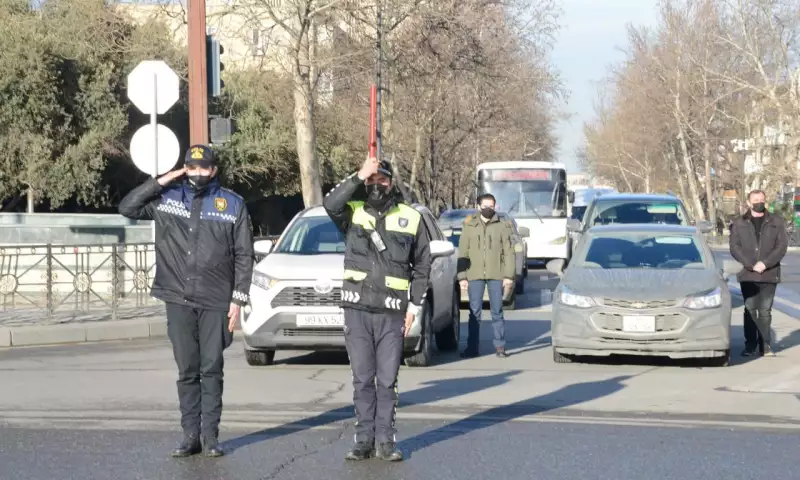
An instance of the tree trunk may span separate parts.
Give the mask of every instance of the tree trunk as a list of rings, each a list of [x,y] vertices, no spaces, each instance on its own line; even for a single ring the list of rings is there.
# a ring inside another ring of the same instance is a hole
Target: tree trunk
[[[308,90],[306,77],[297,73],[294,80],[294,117],[296,132],[297,150],[303,199],[306,208],[322,204],[322,188],[320,178],[320,167],[316,153],[316,143],[314,121],[314,104],[313,97]]]
[[[704,141],[703,150],[703,154],[705,166],[705,192],[706,190],[707,217],[713,225],[716,225],[716,211],[714,203],[714,195],[713,182],[711,170],[712,156],[712,150],[710,141],[706,138]],[[720,173],[715,170],[714,174],[717,175]]]
[[[418,127],[415,133],[415,149],[414,156],[412,160],[410,176],[409,182],[412,189],[417,192],[418,198],[422,199],[423,198],[417,184],[417,170],[422,160],[422,129]]]

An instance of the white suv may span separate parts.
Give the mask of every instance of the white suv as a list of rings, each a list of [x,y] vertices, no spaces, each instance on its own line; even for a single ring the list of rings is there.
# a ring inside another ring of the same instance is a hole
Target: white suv
[[[255,265],[250,293],[250,304],[243,309],[241,322],[247,362],[253,366],[272,365],[276,350],[345,350],[342,312],[340,307],[345,245],[344,237],[321,207],[312,207],[297,214],[274,245],[269,239],[255,242],[256,255],[266,255]],[[432,213],[425,206],[413,205],[423,216],[423,224],[431,238],[432,262],[430,288],[425,306],[418,315],[405,341],[404,357],[408,366],[427,366],[432,362],[434,336],[438,349],[449,351],[458,349],[460,334],[460,290],[457,280],[455,247],[443,236]]]

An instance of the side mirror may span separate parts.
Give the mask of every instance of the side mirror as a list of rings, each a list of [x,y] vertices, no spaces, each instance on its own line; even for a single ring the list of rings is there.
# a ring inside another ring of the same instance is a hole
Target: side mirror
[[[723,268],[722,270],[725,277],[736,275],[740,273],[744,268],[742,264],[735,260],[723,260]]]
[[[577,219],[572,218],[567,220],[567,224],[566,224],[568,232],[581,232],[582,230],[582,226],[581,221]]]
[[[714,229],[714,225],[710,222],[705,220],[701,220],[696,222],[696,227],[700,233],[706,234],[707,233],[711,233]]]
[[[547,262],[546,267],[547,271],[556,275],[562,277],[565,264],[565,259],[554,259]]]
[[[429,245],[431,256],[434,258],[444,257],[449,256],[455,253],[455,248],[453,244],[449,241],[437,240],[432,240]]]
[[[274,245],[271,240],[259,240],[254,243],[254,251],[257,255],[261,255],[263,256],[268,255],[271,251]]]
[[[530,237],[530,232],[529,228],[525,227],[519,227],[518,231],[521,238],[526,238]]]

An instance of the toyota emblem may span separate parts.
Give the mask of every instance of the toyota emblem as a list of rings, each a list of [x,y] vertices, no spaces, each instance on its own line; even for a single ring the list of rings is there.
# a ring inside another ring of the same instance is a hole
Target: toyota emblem
[[[333,289],[333,285],[331,280],[318,280],[314,287],[315,291],[321,294],[325,294],[330,293]]]

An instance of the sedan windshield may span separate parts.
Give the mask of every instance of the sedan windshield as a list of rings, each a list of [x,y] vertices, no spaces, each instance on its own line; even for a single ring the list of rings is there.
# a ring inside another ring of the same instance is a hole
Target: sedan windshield
[[[345,249],[344,237],[328,216],[322,217],[307,217],[297,219],[283,236],[275,248],[275,253],[307,255],[344,253]]]
[[[585,268],[620,269],[637,269],[641,268],[664,269],[695,268],[705,269],[705,258],[695,238],[689,235],[659,235],[655,236],[651,233],[624,233],[613,236],[601,236],[593,237],[587,246],[581,266]]]
[[[676,202],[652,201],[599,200],[591,212],[591,218],[586,220],[587,226],[614,224],[663,224],[688,225],[687,217],[680,203]]]

